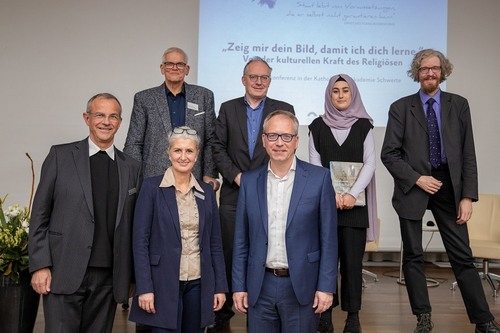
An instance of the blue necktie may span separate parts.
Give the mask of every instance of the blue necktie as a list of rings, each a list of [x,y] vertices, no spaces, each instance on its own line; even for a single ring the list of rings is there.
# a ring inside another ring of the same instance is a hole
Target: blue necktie
[[[427,118],[429,141],[429,157],[432,168],[438,168],[441,164],[441,144],[439,131],[436,114],[433,108],[435,101],[432,97],[427,102],[428,106],[427,111]]]

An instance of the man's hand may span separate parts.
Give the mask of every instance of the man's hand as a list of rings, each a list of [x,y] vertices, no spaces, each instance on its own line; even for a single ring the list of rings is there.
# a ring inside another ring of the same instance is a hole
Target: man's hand
[[[43,268],[34,272],[32,275],[31,284],[33,288],[38,294],[42,294],[45,295],[49,293],[51,289],[51,272],[50,268],[46,267],[48,268]]]
[[[218,294],[214,294],[214,301],[213,310],[216,311],[220,310],[225,302],[226,301],[226,297],[225,293],[216,293]]]
[[[324,292],[320,291],[316,291],[313,306],[316,310],[315,311],[316,314],[319,314],[325,311],[332,306],[333,302],[333,294],[331,293]]]
[[[219,189],[220,185],[218,179],[208,176],[203,176],[203,182],[204,182],[211,185],[214,191],[217,191]]]
[[[246,313],[248,308],[248,293],[246,292],[234,292],[233,295],[233,299],[234,305],[237,311],[241,313]]]
[[[240,173],[242,172],[238,173],[234,180],[235,183],[239,186],[240,186],[240,182],[241,176],[242,173]]]
[[[442,182],[438,180],[431,176],[420,176],[416,183],[421,189],[430,194],[434,194],[441,188],[442,184]]]
[[[139,295],[138,299],[138,303],[139,307],[149,313],[155,313],[154,300],[154,293],[147,293]]]
[[[459,203],[459,206],[457,219],[456,223],[459,224],[463,224],[468,222],[472,215],[472,200],[469,198],[462,198]]]

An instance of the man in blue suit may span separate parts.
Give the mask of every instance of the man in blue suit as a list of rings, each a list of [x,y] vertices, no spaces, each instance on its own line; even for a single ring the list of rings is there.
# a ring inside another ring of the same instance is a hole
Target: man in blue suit
[[[314,332],[319,320],[319,314],[331,306],[337,283],[337,224],[335,198],[330,175],[327,169],[311,165],[296,158],[295,153],[298,146],[298,120],[292,113],[278,109],[264,119],[262,141],[270,160],[266,165],[242,175],[238,201],[233,258],[232,283],[234,305],[237,311],[248,314],[248,328],[250,333],[269,332]]]

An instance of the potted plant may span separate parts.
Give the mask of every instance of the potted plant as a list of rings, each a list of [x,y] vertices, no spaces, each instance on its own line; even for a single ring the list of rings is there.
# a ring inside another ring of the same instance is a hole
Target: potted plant
[[[39,300],[39,296],[32,288],[30,284],[31,277],[28,268],[29,264],[28,249],[28,237],[30,217],[30,210],[34,186],[34,173],[33,162],[30,156],[26,153],[31,162],[32,174],[32,186],[30,199],[30,203],[28,207],[22,207],[18,204],[5,209],[5,204],[7,195],[0,199],[0,321],[2,329],[2,333],[32,333],[38,309]]]

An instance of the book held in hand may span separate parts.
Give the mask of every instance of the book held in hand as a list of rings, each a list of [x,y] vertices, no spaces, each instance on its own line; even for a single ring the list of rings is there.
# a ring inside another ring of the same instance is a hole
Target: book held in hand
[[[330,171],[333,185],[335,192],[342,195],[349,192],[353,185],[356,181],[361,170],[363,166],[363,163],[357,162],[352,162],[330,161]],[[365,206],[366,204],[365,191],[362,191],[356,199],[355,206]]]

